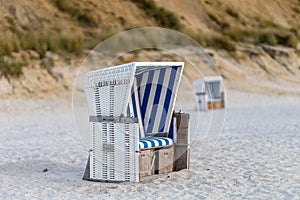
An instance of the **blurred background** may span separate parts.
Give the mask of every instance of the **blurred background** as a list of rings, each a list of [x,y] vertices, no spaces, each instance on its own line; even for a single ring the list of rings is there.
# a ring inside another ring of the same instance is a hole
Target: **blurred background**
[[[215,65],[222,75],[226,88],[250,92],[300,95],[300,62],[299,58],[300,42],[300,0],[267,0],[263,1],[255,0],[247,1],[229,0],[225,1],[217,0],[114,0],[110,1],[102,0],[9,0],[0,0],[0,98],[22,96],[40,98],[51,95],[60,96],[71,91],[76,71],[89,52],[101,42],[109,37],[122,31],[145,26],[162,27],[179,31],[189,36],[202,45],[213,60]],[[155,49],[149,49],[128,53],[119,56],[114,64],[136,61],[154,61],[167,60],[182,61],[181,57]],[[198,55],[193,49],[187,49],[184,44],[180,44],[183,50],[182,56],[191,58]],[[192,81],[200,77],[193,77],[193,71],[186,67],[185,76]]]

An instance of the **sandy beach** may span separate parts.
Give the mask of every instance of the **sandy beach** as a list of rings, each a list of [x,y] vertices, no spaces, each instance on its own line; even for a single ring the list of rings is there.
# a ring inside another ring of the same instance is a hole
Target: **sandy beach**
[[[222,130],[211,136],[207,131],[209,127],[207,119],[212,115],[212,111],[199,113],[192,110],[186,111],[192,114],[192,122],[191,169],[152,177],[138,183],[105,183],[82,181],[82,176],[86,163],[88,154],[80,140],[74,128],[71,105],[71,100],[28,100],[20,99],[0,101],[0,157],[0,199],[143,199],[152,199],[156,198],[175,199],[298,199],[300,194],[300,153],[300,101],[299,97],[251,94],[232,91],[228,91],[226,114],[225,110],[213,111],[216,115],[223,116],[224,125]],[[208,147],[204,153],[204,147]]]

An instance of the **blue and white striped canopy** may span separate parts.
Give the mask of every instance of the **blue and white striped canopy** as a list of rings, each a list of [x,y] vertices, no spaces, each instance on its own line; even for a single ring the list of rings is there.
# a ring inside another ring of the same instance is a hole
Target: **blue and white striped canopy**
[[[141,136],[142,138],[149,134],[158,133],[167,133],[169,130],[177,92],[181,77],[184,64],[183,62],[149,62],[141,63],[137,62],[136,65],[135,80],[131,92],[131,97],[128,106],[127,115],[132,116],[139,119]]]

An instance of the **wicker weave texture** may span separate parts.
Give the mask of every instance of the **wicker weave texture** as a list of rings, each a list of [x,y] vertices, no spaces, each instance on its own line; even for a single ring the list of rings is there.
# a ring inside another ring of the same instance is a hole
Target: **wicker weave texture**
[[[113,181],[126,181],[137,182],[139,181],[138,170],[138,134],[139,128],[137,123],[132,123],[128,124],[122,123],[94,123],[93,128],[93,135],[91,145],[92,149],[90,153],[91,159],[91,164],[90,175],[91,179]]]
[[[134,64],[128,64],[116,67],[112,67],[100,70],[94,71],[88,73],[85,82],[85,90],[88,104],[89,112],[89,116],[118,116],[123,115],[127,113],[127,109],[128,101],[134,78],[135,68]]]

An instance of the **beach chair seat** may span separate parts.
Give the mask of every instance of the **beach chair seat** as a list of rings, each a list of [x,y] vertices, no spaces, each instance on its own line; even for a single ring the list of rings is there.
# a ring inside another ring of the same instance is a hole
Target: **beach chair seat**
[[[140,138],[139,141],[139,150],[142,150],[152,148],[157,148],[170,146],[175,144],[174,143],[173,139],[165,137],[146,137],[144,138]]]

